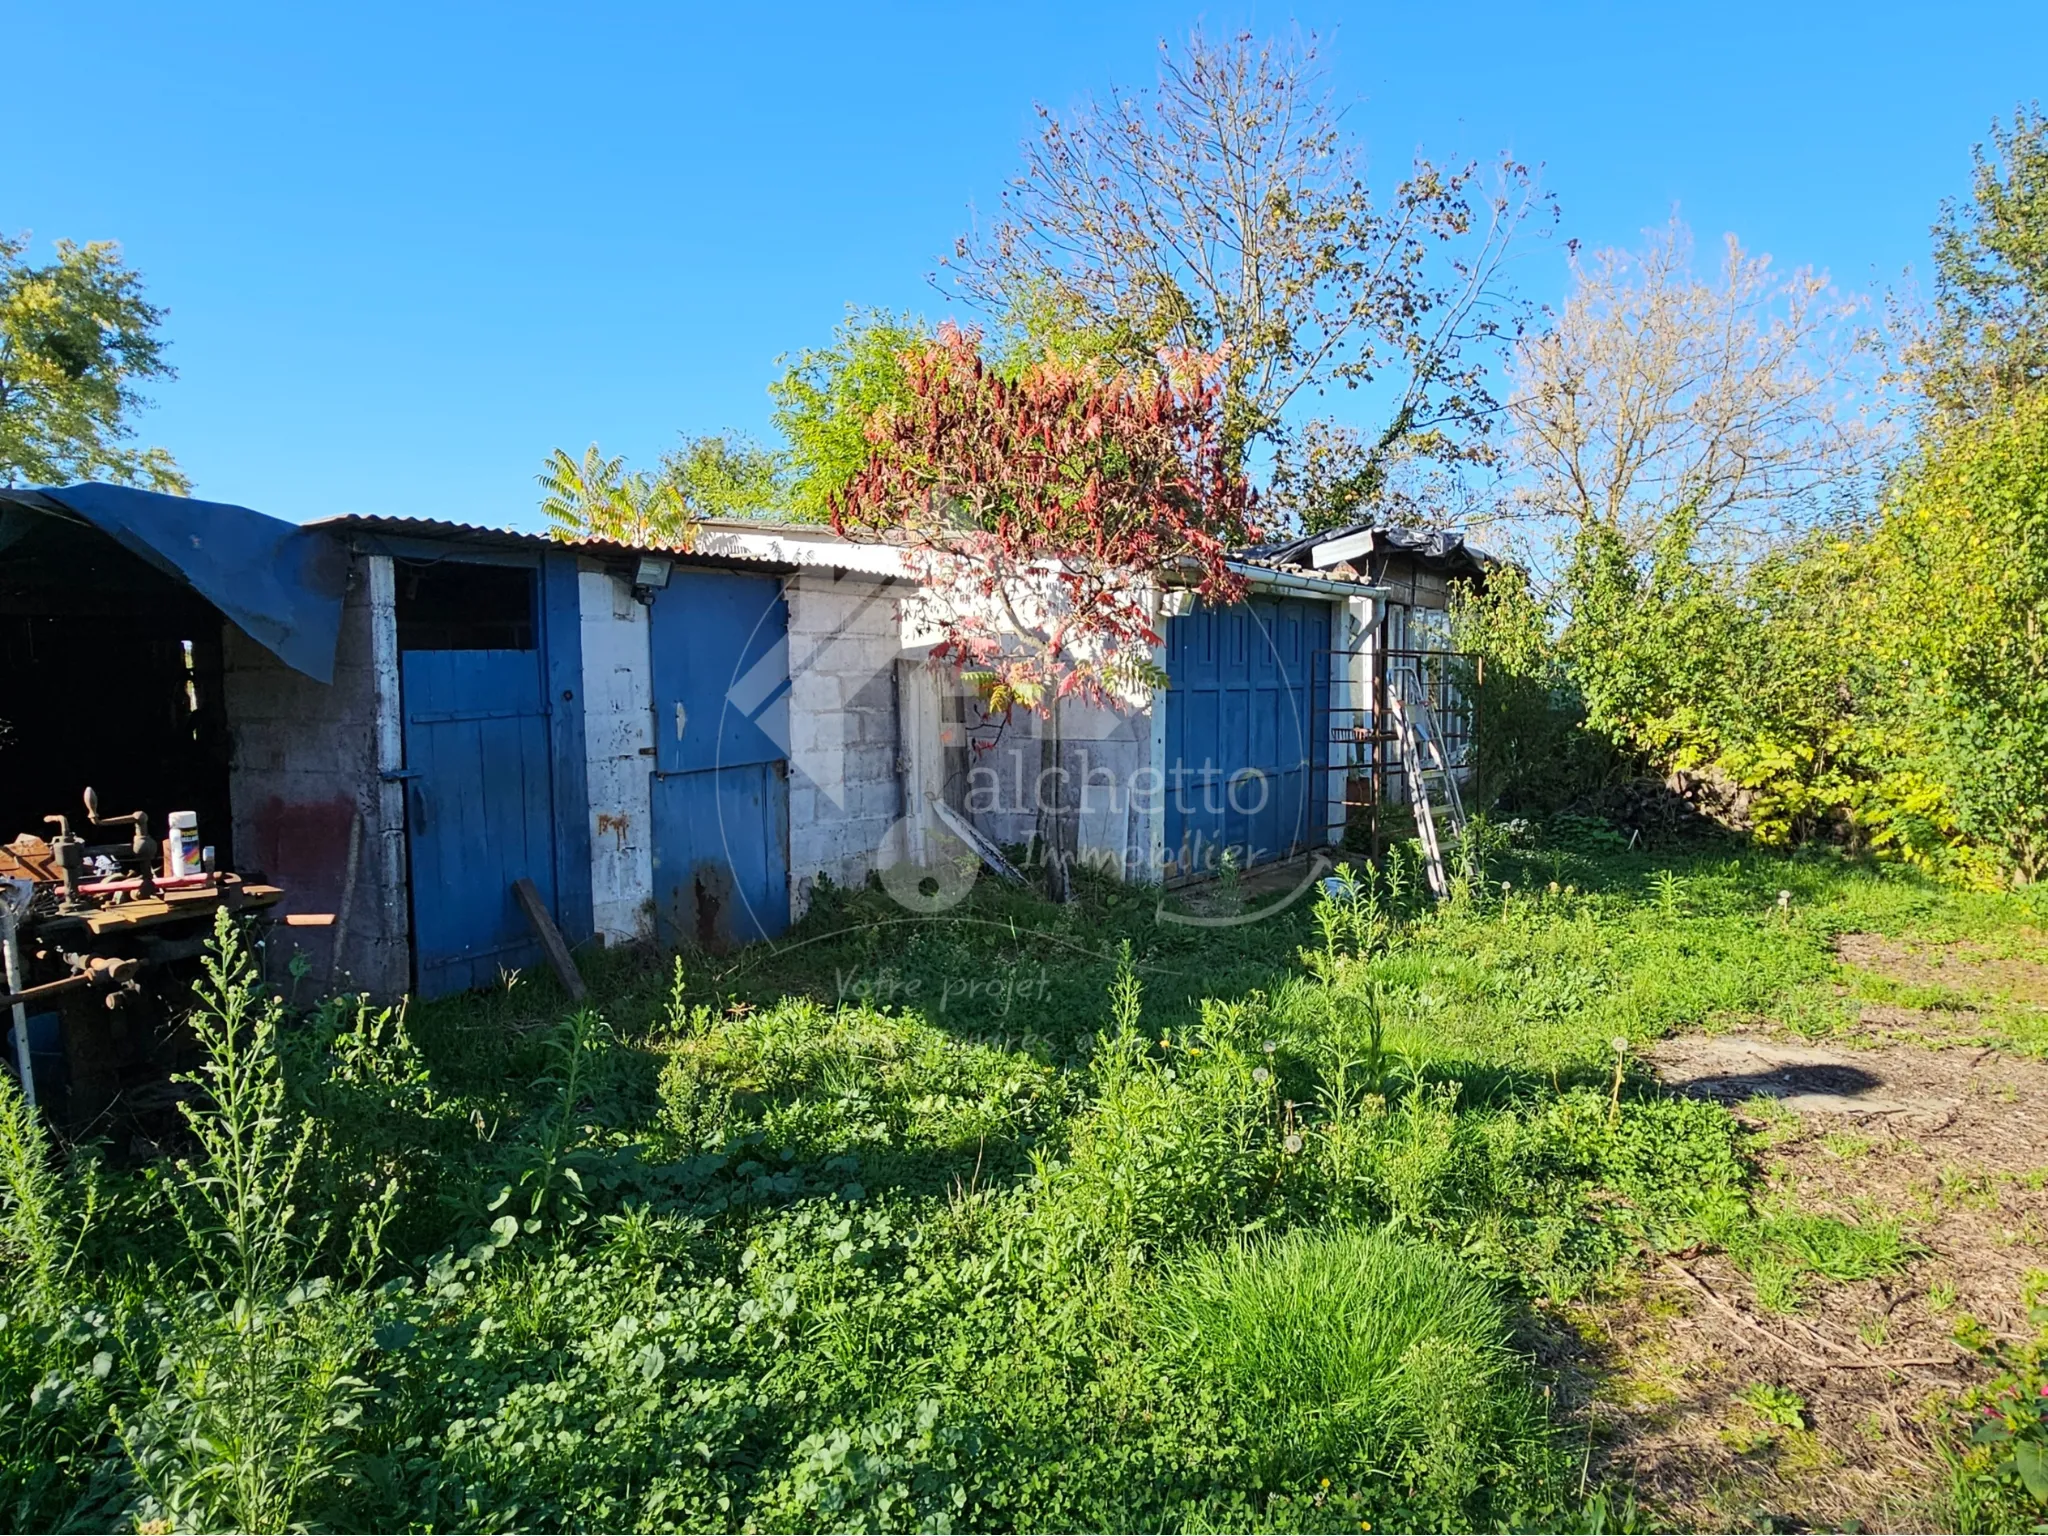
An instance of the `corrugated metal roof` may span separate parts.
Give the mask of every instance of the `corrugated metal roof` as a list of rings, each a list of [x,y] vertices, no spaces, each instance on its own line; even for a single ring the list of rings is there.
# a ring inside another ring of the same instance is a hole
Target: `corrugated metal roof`
[[[715,565],[744,564],[779,570],[790,570],[790,562],[735,550],[704,553],[657,545],[638,546],[605,539],[564,540],[545,533],[428,518],[381,515],[347,514],[312,521],[305,526],[343,533],[370,534],[504,546],[560,549],[599,555],[633,556],[656,554],[688,564]]]
[[[660,546],[636,546],[608,540],[563,541],[547,534],[437,519],[381,515],[347,514],[319,520],[306,526],[341,532],[572,550],[598,555],[636,556],[653,552],[691,565],[741,564],[787,572],[803,565],[822,565],[871,574],[901,574],[877,569],[876,556],[901,555],[888,541],[853,540],[835,534],[825,525],[725,519],[707,520],[700,526],[715,547],[686,551]],[[1254,578],[1263,570],[1296,584],[1306,582],[1333,593],[1354,592],[1361,597],[1383,591],[1360,577],[1333,570],[1313,570],[1289,558],[1298,546],[1304,553],[1330,534],[1288,545],[1264,546],[1231,554],[1230,563]],[[769,550],[749,550],[740,543],[741,538],[768,543]],[[846,550],[847,560],[834,559],[834,549]]]

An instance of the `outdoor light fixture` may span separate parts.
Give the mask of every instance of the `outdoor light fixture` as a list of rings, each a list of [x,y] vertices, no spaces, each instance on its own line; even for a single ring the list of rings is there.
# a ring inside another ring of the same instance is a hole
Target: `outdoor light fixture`
[[[673,561],[660,555],[641,554],[630,583],[633,600],[651,608],[656,592],[666,587],[672,574]]]

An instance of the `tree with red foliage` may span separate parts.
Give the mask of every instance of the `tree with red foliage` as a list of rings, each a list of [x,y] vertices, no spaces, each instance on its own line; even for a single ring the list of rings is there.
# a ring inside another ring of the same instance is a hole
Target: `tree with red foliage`
[[[1141,380],[1047,359],[1006,377],[983,361],[979,333],[949,325],[904,354],[907,395],[868,423],[869,460],[831,504],[835,532],[888,539],[904,547],[939,636],[932,657],[957,667],[979,686],[988,713],[1006,716],[1019,705],[1043,716],[1038,824],[1050,896],[1066,899],[1076,830],[1060,737],[1059,700],[1131,699],[1162,680],[1153,657],[1159,592],[1168,585],[1190,589],[1201,599],[1228,604],[1242,596],[1245,582],[1228,566],[1228,550],[1255,537],[1251,490],[1224,443],[1216,360],[1192,353],[1165,356],[1160,376]]]
[[[1048,715],[1059,697],[1128,698],[1156,680],[1156,594],[1166,584],[1188,588],[1203,600],[1228,603],[1242,596],[1244,583],[1227,565],[1227,550],[1255,539],[1252,492],[1224,447],[1214,360],[1191,354],[1170,357],[1162,377],[1140,381],[1046,360],[1006,377],[983,361],[978,332],[950,325],[904,354],[908,400],[878,413],[868,425],[871,458],[832,503],[832,527],[842,535],[886,538],[902,544],[923,583],[940,638],[932,653],[976,679],[993,713],[1020,706]]]

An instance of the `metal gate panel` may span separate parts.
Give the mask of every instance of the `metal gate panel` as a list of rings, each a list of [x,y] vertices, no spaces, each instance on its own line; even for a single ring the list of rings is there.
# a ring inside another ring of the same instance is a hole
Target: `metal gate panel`
[[[717,950],[775,935],[786,927],[788,912],[788,796],[785,764],[769,762],[657,775],[654,786],[656,928],[662,943]]]
[[[416,989],[426,998],[496,983],[500,971],[539,964],[542,953],[510,891],[515,879],[531,878],[550,908],[555,902],[555,854],[549,717],[539,650],[419,650],[401,654]]]
[[[1254,598],[1228,609],[1200,609],[1169,620],[1166,641],[1169,687],[1165,697],[1166,851],[1172,879],[1214,873],[1227,849],[1241,868],[1285,858],[1323,839],[1326,819],[1320,808],[1321,770],[1326,758],[1328,689],[1317,673],[1329,638],[1329,605],[1296,599]]]
[[[656,749],[653,807],[654,896],[657,937],[665,944],[719,949],[779,934],[789,919],[788,807],[789,705],[788,612],[778,578],[739,573],[679,569],[653,602],[650,630]]]

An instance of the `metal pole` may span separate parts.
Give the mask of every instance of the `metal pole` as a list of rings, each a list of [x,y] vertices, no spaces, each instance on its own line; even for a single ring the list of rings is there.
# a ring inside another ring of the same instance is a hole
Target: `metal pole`
[[[12,1007],[12,1015],[19,1083],[24,1100],[32,1109],[36,1103],[36,1098],[26,1005],[17,1000]],[[12,909],[0,901],[0,944],[4,944],[5,968],[9,993],[19,994],[24,988],[16,919]]]

